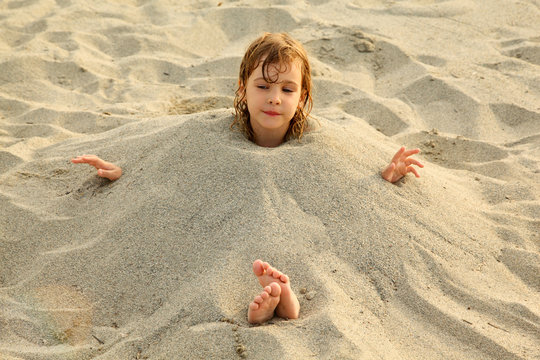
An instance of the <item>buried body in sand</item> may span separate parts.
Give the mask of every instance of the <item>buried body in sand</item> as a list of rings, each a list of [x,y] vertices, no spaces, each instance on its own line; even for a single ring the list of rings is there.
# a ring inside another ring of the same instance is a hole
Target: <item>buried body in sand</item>
[[[307,119],[312,106],[310,65],[305,51],[300,43],[285,34],[264,34],[249,46],[241,63],[239,80],[235,100],[235,119],[232,125],[238,127],[249,140],[262,147],[276,147],[288,140],[299,139],[309,130]],[[289,277],[262,260],[254,260],[253,271],[263,289],[261,293],[255,297],[248,307],[248,322],[255,324],[264,323],[276,315],[282,318],[291,319],[298,319],[300,306],[296,296],[291,288]],[[419,153],[418,149],[407,150],[402,146],[381,174],[385,180],[394,183],[410,172],[420,177],[413,165],[424,167],[421,163],[409,156]],[[83,155],[72,159],[72,163],[85,163],[95,167],[99,176],[114,181],[121,177],[123,171],[119,166],[101,159],[95,155]]]

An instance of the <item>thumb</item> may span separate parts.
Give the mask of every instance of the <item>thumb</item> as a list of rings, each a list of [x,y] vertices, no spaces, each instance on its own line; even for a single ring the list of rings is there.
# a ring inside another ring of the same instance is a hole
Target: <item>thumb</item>
[[[393,161],[382,173],[382,177],[386,180],[391,182],[392,178],[392,175],[395,169],[396,165]]]
[[[111,170],[99,169],[97,172],[98,176],[106,178],[112,181],[113,181],[119,178],[120,176],[120,175],[117,170]]]

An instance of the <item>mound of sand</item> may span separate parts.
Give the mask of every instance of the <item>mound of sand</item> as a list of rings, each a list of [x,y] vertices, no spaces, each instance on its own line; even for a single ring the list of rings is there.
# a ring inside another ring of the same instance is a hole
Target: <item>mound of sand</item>
[[[157,1],[84,2],[83,1],[8,1],[0,4],[0,162],[0,357],[10,359],[219,359],[241,358],[328,359],[532,359],[540,357],[540,234],[540,98],[539,51],[540,11],[534,0],[484,5],[473,1],[282,1],[272,8],[263,3],[185,1],[183,5]],[[263,31],[287,31],[304,43],[312,60],[315,88],[314,129],[300,142],[292,141],[273,149],[257,147],[229,128],[239,62],[247,44]],[[288,274],[302,306],[300,320],[276,319],[260,327],[247,324],[247,305],[261,289],[251,272],[251,262],[259,257]],[[385,182],[378,173],[401,144],[422,149],[421,179],[407,177],[396,185]],[[114,183],[97,177],[92,168],[70,164],[70,157],[90,152],[123,166],[124,176]]]

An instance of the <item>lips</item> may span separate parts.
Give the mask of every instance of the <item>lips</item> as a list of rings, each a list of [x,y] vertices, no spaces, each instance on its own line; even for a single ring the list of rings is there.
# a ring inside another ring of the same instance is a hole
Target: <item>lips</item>
[[[264,111],[264,113],[270,116],[275,116],[280,115],[280,113],[273,111]]]

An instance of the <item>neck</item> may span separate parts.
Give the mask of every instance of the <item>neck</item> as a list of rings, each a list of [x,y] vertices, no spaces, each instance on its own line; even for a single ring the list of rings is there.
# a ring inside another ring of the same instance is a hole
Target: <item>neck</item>
[[[258,145],[264,147],[276,147],[282,144],[285,140],[285,136],[287,132],[289,124],[288,123],[280,128],[271,129],[259,128],[256,124],[253,128],[254,138],[254,142]]]
[[[261,134],[263,135],[254,134],[254,142],[258,145],[262,147],[276,147],[280,145],[284,142],[285,134]]]

